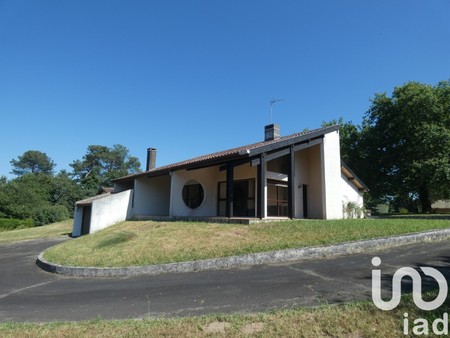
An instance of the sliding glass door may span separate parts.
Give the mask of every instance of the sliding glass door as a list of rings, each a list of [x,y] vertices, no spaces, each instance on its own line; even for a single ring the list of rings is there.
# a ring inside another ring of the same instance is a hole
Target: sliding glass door
[[[233,182],[233,217],[255,217],[255,179],[249,179],[247,180],[237,180]],[[218,216],[226,216],[226,182],[219,182],[218,187]]]
[[[271,180],[267,180],[267,215],[270,217],[288,217],[288,186],[287,182],[281,181]]]

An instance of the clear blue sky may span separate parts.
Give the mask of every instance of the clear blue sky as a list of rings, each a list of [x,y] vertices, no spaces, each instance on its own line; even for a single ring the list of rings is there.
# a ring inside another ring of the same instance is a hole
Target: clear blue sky
[[[450,0],[397,0],[247,1],[181,1],[43,0],[0,0],[0,175],[10,176],[10,160],[31,149],[45,152],[57,163],[57,170],[70,169],[69,163],[82,157],[90,144],[106,145],[123,144],[144,166],[147,147],[157,147],[157,166],[257,141],[263,139],[263,127],[270,122],[269,103],[271,97],[285,99],[273,107],[274,122],[280,123],[282,135],[320,126],[322,122],[341,117],[359,124],[370,105],[370,99],[378,92],[391,93],[394,87],[411,80],[434,85],[450,78]]]

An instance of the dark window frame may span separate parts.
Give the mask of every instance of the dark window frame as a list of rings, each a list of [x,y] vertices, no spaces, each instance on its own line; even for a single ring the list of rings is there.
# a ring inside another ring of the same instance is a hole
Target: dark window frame
[[[247,216],[235,216],[238,217],[256,217],[256,182],[255,178],[250,178],[244,179],[233,180],[234,184],[238,183],[245,182],[249,185],[247,200],[247,206],[250,204],[254,206],[253,208],[247,208]],[[226,216],[226,181],[218,181],[217,198],[217,216]],[[221,185],[224,185],[224,189],[221,198]],[[224,203],[223,213],[221,213],[221,203]],[[253,187],[253,190],[250,194],[250,187]],[[253,180],[253,184],[249,183]],[[251,211],[253,213],[250,215]]]
[[[205,193],[203,187],[199,182],[195,181],[192,181],[187,183],[183,186],[182,193],[182,197],[183,201],[188,208],[192,209],[196,209],[202,205],[204,201],[205,197]]]

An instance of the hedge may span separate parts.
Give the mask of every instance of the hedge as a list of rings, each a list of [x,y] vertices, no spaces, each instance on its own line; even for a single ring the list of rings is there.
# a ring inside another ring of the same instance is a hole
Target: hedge
[[[69,211],[68,213],[67,208],[61,205],[50,205],[36,209],[32,216],[34,225],[39,226],[48,224],[61,221],[69,218],[70,216]]]
[[[27,228],[35,226],[34,225],[34,223],[32,219],[16,219],[4,218],[0,218],[0,231],[3,230],[11,230]]]

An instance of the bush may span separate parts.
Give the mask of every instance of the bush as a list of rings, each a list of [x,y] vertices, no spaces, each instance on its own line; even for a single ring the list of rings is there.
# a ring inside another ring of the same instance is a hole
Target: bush
[[[27,228],[32,227],[34,226],[33,221],[32,219],[14,219],[0,218],[0,231],[3,230],[11,230]]]
[[[389,204],[377,204],[375,208],[376,213],[379,214],[388,214],[389,212]]]
[[[35,226],[39,226],[56,222],[68,219],[70,215],[66,207],[61,205],[52,205],[50,206],[46,206],[35,210],[32,217]]]
[[[364,215],[364,211],[366,211],[356,203],[351,201],[347,202],[348,203],[343,202],[343,208],[344,218],[362,218],[360,217]]]
[[[405,208],[399,208],[399,213],[402,214],[408,214],[409,212],[409,210]]]

